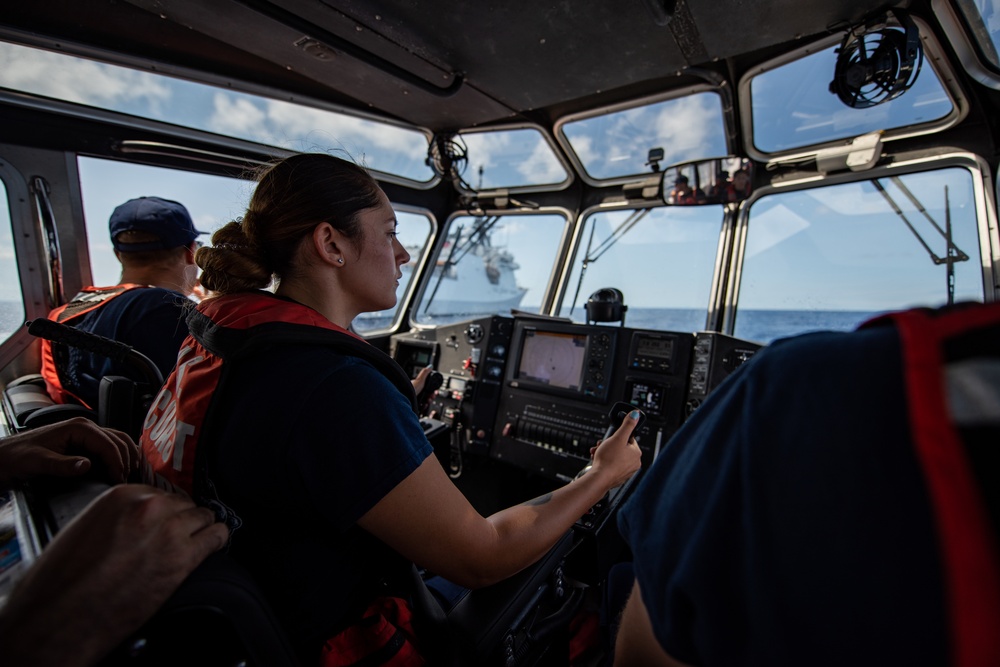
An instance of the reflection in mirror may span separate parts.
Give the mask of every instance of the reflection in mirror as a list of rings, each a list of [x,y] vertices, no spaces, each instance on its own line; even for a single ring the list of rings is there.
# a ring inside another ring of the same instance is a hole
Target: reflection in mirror
[[[681,164],[668,167],[663,174],[663,196],[665,204],[683,206],[717,204],[742,201],[748,198],[752,191],[753,177],[753,165],[748,159],[737,157],[724,157]]]

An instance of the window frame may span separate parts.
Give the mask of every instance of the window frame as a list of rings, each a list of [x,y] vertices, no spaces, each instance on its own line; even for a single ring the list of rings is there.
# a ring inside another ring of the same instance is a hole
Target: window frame
[[[45,256],[42,250],[41,230],[32,209],[33,199],[28,184],[10,161],[6,159],[6,146],[0,146],[0,184],[5,188],[8,203],[15,261],[25,320],[47,316],[49,309],[47,305],[52,298],[45,286],[46,281],[41,278],[47,274],[48,267],[44,265]],[[6,367],[37,340],[23,329],[13,332],[6,340],[0,341],[0,367]]]
[[[931,5],[933,13],[938,19],[949,42],[955,51],[958,60],[969,75],[978,82],[990,88],[1000,90],[1000,69],[992,65],[983,57],[977,40],[970,32],[970,27],[964,17],[953,7],[953,3],[947,0],[932,0]]]
[[[729,121],[726,109],[726,96],[718,86],[705,83],[687,86],[642,98],[561,117],[555,124],[553,130],[557,141],[584,182],[591,186],[600,187],[612,186],[635,182],[651,176],[655,172],[639,173],[605,179],[595,178],[588,172],[563,130],[564,126],[570,123],[674,100],[702,93],[712,93],[719,97],[722,116],[724,138],[730,153],[732,139],[729,135]],[[704,158],[714,157],[707,154]],[[664,163],[663,167],[670,166]]]
[[[754,141],[751,83],[755,77],[797,60],[828,49],[841,43],[845,35],[837,34],[807,44],[802,47],[761,63],[747,70],[738,83],[738,104],[742,112],[740,121],[745,153],[755,160],[768,163],[797,161],[813,157],[820,149],[844,145],[854,137],[849,137],[781,151],[766,152],[757,148]],[[918,27],[924,48],[923,68],[931,67],[953,106],[951,113],[939,120],[918,125],[898,127],[884,130],[880,138],[883,143],[941,132],[958,125],[969,113],[969,104],[940,43],[927,23],[914,16],[913,20]]]
[[[559,268],[559,279],[552,306],[548,312],[553,315],[558,315],[562,308],[565,300],[573,288],[570,284],[576,259],[586,243],[585,239],[586,223],[590,216],[596,213],[622,210],[672,208],[672,206],[661,203],[648,203],[644,205],[619,201],[612,203],[603,203],[591,206],[581,211],[573,230],[573,236],[562,264]],[[725,283],[725,268],[728,264],[732,245],[734,206],[719,204],[722,215],[718,231],[719,237],[716,247],[715,259],[709,289],[704,330],[716,330],[714,326],[721,298],[720,290]]]
[[[758,188],[740,208],[735,225],[733,254],[722,309],[722,316],[719,330],[728,335],[734,334],[747,241],[750,212],[754,202],[767,196],[789,192],[811,190],[843,184],[931,171],[952,167],[964,168],[970,172],[975,204],[984,302],[1000,301],[1000,240],[997,236],[997,217],[993,179],[988,163],[978,155],[956,149],[944,149],[941,154],[930,156],[901,156],[892,164],[857,173],[849,172],[829,175],[820,180],[809,177]]]
[[[104,121],[119,127],[132,127],[141,135],[149,132],[176,137],[180,144],[176,146],[162,145],[163,149],[180,153],[184,158],[229,165],[251,161],[247,156],[258,156],[261,162],[289,156],[298,151],[164,121],[4,88],[0,88],[0,103],[82,119]],[[45,50],[72,57],[91,60],[99,63],[182,80],[197,84],[298,105],[352,117],[360,120],[417,132],[425,136],[429,147],[434,135],[428,129],[390,120],[305,95],[296,95],[261,84],[216,75],[176,65],[169,65],[130,55],[113,54],[68,40],[54,40],[41,35],[30,34],[0,28],[0,40],[24,47]],[[432,190],[442,179],[432,171],[429,181],[419,181],[374,169],[368,169],[381,181],[400,185],[417,190]],[[232,154],[197,152],[189,147],[193,144],[207,144],[217,149],[230,150]],[[151,149],[151,154],[163,154]]]
[[[499,127],[492,127],[472,128],[460,131],[458,137],[463,138],[469,135],[477,134],[481,135],[504,132],[512,132],[520,130],[535,130],[549,148],[553,156],[564,169],[566,176],[562,181],[537,185],[511,186],[502,186],[485,188],[481,191],[467,189],[460,184],[456,184],[457,189],[464,194],[486,194],[498,192],[524,193],[543,192],[552,192],[564,190],[572,184],[574,176],[573,172],[563,152],[549,134],[539,125],[532,123],[520,123]]]
[[[570,210],[560,206],[543,206],[529,211],[502,209],[482,209],[453,211],[437,231],[437,235],[434,246],[425,258],[425,262],[418,267],[420,277],[418,290],[411,295],[407,305],[408,318],[407,323],[411,329],[422,330],[431,330],[443,325],[439,323],[418,322],[415,317],[417,307],[421,304],[428,288],[433,281],[431,273],[425,273],[425,267],[436,263],[449,236],[451,226],[456,218],[460,217],[557,215],[564,219],[563,227],[552,262],[546,285],[543,291],[539,308],[539,314],[547,314],[551,312],[554,294],[557,288],[556,280],[561,279],[567,241],[570,234],[574,233],[576,223]]]

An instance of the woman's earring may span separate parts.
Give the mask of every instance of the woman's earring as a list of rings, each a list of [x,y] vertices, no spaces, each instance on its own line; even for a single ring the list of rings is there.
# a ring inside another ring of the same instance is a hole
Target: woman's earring
[[[344,263],[344,259],[342,258],[338,258],[338,260],[337,260],[339,264],[343,264]]]

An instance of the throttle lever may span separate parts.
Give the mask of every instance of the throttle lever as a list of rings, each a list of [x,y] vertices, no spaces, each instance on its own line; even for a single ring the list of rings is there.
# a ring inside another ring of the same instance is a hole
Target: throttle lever
[[[443,375],[439,372],[435,370],[430,373],[426,379],[423,388],[417,396],[417,403],[420,414],[424,414],[429,407],[430,401],[435,392],[440,388],[443,383]]]

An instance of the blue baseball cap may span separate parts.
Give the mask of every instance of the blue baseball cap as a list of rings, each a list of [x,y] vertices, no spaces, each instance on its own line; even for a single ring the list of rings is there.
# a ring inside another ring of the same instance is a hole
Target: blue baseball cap
[[[115,208],[109,219],[109,229],[114,249],[123,252],[136,252],[174,248],[188,245],[200,235],[207,233],[195,229],[192,219],[187,209],[178,202],[157,197],[139,197],[128,201]],[[160,240],[141,243],[122,244],[117,239],[118,235],[127,231],[142,231],[156,236]]]

